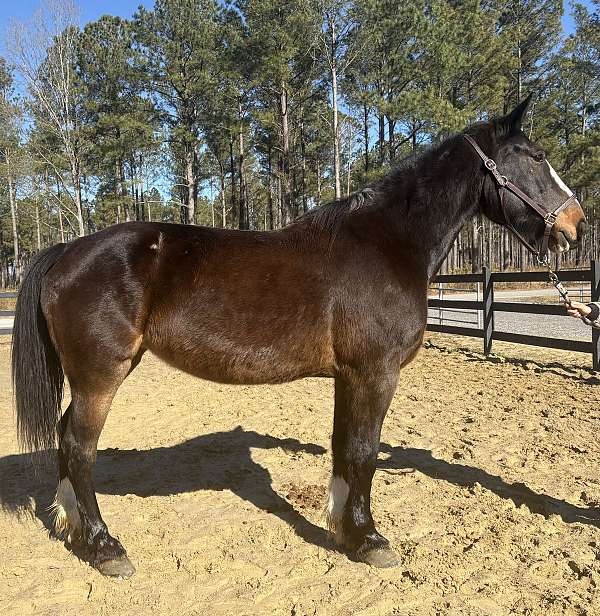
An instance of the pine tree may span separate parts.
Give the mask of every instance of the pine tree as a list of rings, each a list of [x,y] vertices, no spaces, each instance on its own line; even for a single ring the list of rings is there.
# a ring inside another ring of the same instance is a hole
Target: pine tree
[[[87,166],[95,170],[100,179],[106,205],[109,192],[114,211],[113,222],[144,218],[143,203],[135,202],[135,186],[133,201],[130,194],[131,182],[142,165],[146,154],[150,155],[157,150],[158,117],[151,100],[141,96],[143,80],[140,68],[142,61],[137,50],[133,49],[133,31],[130,23],[117,17],[106,16],[86,26],[79,40],[77,50],[77,72],[84,102],[82,129],[88,142],[94,145],[86,150]]]
[[[210,92],[214,89],[218,74],[217,62],[218,52],[218,12],[215,0],[156,0],[154,8],[150,11],[141,6],[134,17],[134,31],[137,48],[143,58],[143,62],[140,68],[147,77],[146,90],[155,100],[156,105],[167,128],[176,186],[182,198],[182,222],[193,223],[198,195],[198,161],[199,149],[202,143],[202,115]]]

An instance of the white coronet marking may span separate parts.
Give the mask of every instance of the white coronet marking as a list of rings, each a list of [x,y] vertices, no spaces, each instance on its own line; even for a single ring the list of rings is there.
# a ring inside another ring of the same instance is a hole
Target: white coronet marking
[[[563,181],[548,161],[546,161],[552,177],[558,185],[561,190],[567,194],[567,196],[572,196],[573,192],[571,190]]]
[[[342,477],[333,475],[329,484],[329,492],[327,508],[327,523],[330,531],[332,532],[337,543],[343,543],[343,534],[342,521],[344,510],[349,494],[349,486]]]
[[[49,508],[50,513],[53,518],[55,531],[57,536],[62,538],[66,538],[69,543],[79,536],[81,528],[81,522],[78,509],[76,496],[71,483],[69,479],[65,477],[60,482],[58,486],[54,501]]]

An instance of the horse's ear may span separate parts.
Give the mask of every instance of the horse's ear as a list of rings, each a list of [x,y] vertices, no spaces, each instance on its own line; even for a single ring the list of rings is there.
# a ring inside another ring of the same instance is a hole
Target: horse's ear
[[[525,116],[529,108],[533,94],[531,93],[528,97],[521,102],[508,114],[500,119],[499,126],[502,132],[507,133],[520,130]]]

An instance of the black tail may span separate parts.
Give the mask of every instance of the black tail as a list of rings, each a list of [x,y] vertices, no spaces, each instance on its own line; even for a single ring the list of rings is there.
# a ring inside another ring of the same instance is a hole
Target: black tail
[[[61,364],[50,337],[46,321],[42,311],[40,300],[43,277],[65,251],[65,244],[57,244],[37,254],[32,261],[23,279],[16,304],[12,343],[12,376],[16,407],[18,436],[22,446],[29,450],[50,449],[56,445],[56,424],[60,417],[61,404],[63,392],[64,376]]]

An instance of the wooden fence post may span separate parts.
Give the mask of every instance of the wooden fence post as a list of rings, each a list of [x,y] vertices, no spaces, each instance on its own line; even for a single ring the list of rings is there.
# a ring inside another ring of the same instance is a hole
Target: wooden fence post
[[[596,302],[600,301],[600,263],[595,260],[591,260],[590,267],[591,297],[591,301]],[[600,330],[596,328],[592,328],[592,362],[594,370],[600,370]]]
[[[483,328],[484,354],[487,355],[491,353],[492,345],[494,324],[493,303],[493,282],[491,278],[491,272],[489,267],[485,266],[482,268],[483,280]]]

